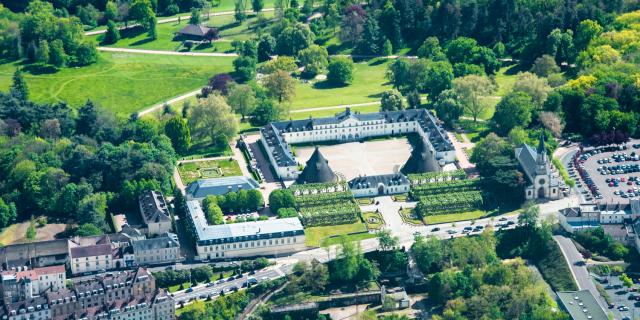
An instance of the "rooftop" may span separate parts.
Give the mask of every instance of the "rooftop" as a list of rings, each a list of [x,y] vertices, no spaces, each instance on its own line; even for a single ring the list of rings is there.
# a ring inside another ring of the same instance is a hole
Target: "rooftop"
[[[254,179],[242,176],[233,176],[229,177],[204,179],[200,179],[190,184],[187,188],[187,193],[190,199],[197,199],[204,198],[209,195],[222,195],[231,192],[236,192],[240,190],[249,190],[259,188],[259,184]]]
[[[142,193],[139,197],[139,206],[141,213],[142,217],[146,224],[153,223],[165,222],[170,221],[169,210],[168,210],[164,196],[159,192],[151,190],[147,190]]]
[[[357,177],[348,182],[350,189],[358,189],[377,188],[378,185],[381,184],[388,186],[397,185],[408,185],[409,181],[407,177],[400,173],[395,174],[377,175]]]
[[[556,292],[563,306],[570,315],[573,320],[608,320],[608,318],[604,311],[589,290],[582,290],[580,291],[574,291]]]
[[[155,238],[140,240],[136,240],[132,242],[132,245],[134,252],[153,250],[164,248],[178,248],[180,245],[175,234],[164,234],[160,236]]]
[[[188,211],[199,241],[207,241],[212,243],[233,242],[257,239],[266,239],[274,237],[291,236],[304,233],[302,225],[298,218],[273,219],[261,221],[238,223],[215,225],[209,225],[199,202],[197,201],[187,201]]]

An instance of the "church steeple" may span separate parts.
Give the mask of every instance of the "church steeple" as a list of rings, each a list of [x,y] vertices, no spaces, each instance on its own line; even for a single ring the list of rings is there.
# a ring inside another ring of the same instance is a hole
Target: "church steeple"
[[[545,145],[545,140],[544,133],[541,132],[537,149],[537,156],[536,160],[537,174],[541,175],[545,175],[548,173],[547,154],[546,148]]]

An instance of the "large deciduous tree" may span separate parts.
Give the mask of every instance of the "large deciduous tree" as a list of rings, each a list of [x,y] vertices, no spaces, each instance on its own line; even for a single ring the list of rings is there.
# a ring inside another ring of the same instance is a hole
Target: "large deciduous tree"
[[[288,102],[295,96],[295,81],[286,71],[278,70],[265,78],[264,82],[264,86],[267,90],[268,95],[273,98],[277,100],[279,103]]]
[[[239,124],[231,109],[224,99],[221,95],[213,94],[205,98],[199,99],[197,104],[192,108],[191,115],[188,122],[191,133],[193,137],[196,141],[203,141],[210,140],[212,143],[220,145],[228,142],[237,132]]]
[[[189,128],[186,121],[182,118],[176,116],[167,121],[165,125],[164,130],[165,134],[171,139],[172,145],[175,151],[179,154],[184,155],[188,150],[191,144],[191,137]]]
[[[236,84],[231,86],[228,93],[227,97],[227,101],[236,114],[240,114],[243,121],[245,118],[245,116],[251,114],[256,107],[256,100],[255,93],[252,87],[248,85]]]
[[[531,122],[532,112],[534,105],[531,97],[526,93],[518,91],[514,91],[506,95],[498,104],[492,119],[492,127],[496,133],[502,136],[506,136],[514,127],[519,126],[526,127]]]
[[[481,100],[481,97],[491,94],[495,89],[495,85],[486,77],[475,75],[470,75],[454,79],[453,84],[453,89],[463,105],[467,114],[473,117],[474,123],[477,119],[487,108],[486,103]]]

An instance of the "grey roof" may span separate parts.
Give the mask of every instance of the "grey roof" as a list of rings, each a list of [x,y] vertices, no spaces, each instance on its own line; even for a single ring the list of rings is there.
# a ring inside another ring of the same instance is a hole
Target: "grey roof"
[[[207,245],[217,243],[223,243],[263,239],[277,238],[304,234],[302,224],[298,218],[273,219],[262,221],[213,225],[208,224],[200,204],[198,201],[187,201],[187,205],[189,212],[189,217],[192,225],[196,233],[199,245]]]
[[[427,135],[430,143],[437,152],[442,151],[452,151],[454,148],[445,131],[440,126],[436,117],[429,111],[425,109],[411,109],[396,111],[388,111],[364,114],[351,112],[350,108],[346,108],[344,112],[339,113],[332,117],[318,118],[273,122],[261,128],[261,132],[265,139],[265,143],[271,148],[273,148],[272,155],[279,167],[295,166],[297,163],[288,143],[281,137],[282,133],[310,131],[317,126],[339,124],[348,119],[355,119],[362,122],[369,121],[384,121],[384,123],[391,123],[417,121],[422,129]]]
[[[328,160],[322,155],[318,147],[316,147],[312,155],[309,160],[308,160],[304,169],[298,177],[296,182],[300,184],[307,183],[327,183],[336,181],[336,176],[331,169],[328,164]]]
[[[98,245],[94,245],[79,247],[75,247],[70,249],[71,255],[72,258],[93,257],[93,256],[110,255],[111,253],[111,244],[100,244]]]
[[[205,179],[198,180],[190,184],[187,188],[187,194],[190,199],[197,199],[204,198],[209,195],[222,195],[232,191],[232,192],[236,192],[240,190],[249,190],[259,188],[259,184],[254,179],[242,176],[231,176],[233,177],[228,177]]]
[[[169,213],[164,196],[160,192],[149,190],[142,193],[139,197],[139,208],[141,212],[142,217],[146,224],[164,222],[170,221]]]
[[[176,238],[173,234],[168,233],[158,237],[149,239],[139,240],[133,241],[132,245],[134,253],[144,251],[160,249],[167,248],[178,248],[180,245]]]
[[[384,184],[382,185],[388,186],[409,185],[410,182],[406,176],[400,173],[395,174],[378,175],[357,177],[348,182],[350,189],[358,189],[377,188],[379,184]]]
[[[572,291],[556,292],[563,306],[570,315],[573,320],[609,320],[606,314],[589,290],[582,290],[580,291]]]
[[[198,25],[188,24],[179,31],[178,32],[179,34],[203,37],[208,33],[211,28],[201,25]]]
[[[402,166],[401,172],[405,174],[418,173],[433,172],[437,172],[442,171],[442,169],[436,160],[435,155],[432,149],[428,147],[427,142],[419,136],[417,140],[409,158],[406,163]]]
[[[526,176],[529,181],[533,181],[534,178],[539,175],[549,175],[549,162],[545,160],[545,172],[538,172],[538,159],[539,153],[527,144],[522,144],[521,146],[515,149],[515,155],[520,165]],[[548,183],[552,186],[559,186],[559,181],[553,176]],[[544,139],[542,138],[537,150],[544,150]]]

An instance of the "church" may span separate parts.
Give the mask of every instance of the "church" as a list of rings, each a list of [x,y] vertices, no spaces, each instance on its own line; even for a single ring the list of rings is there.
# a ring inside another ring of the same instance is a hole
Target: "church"
[[[519,163],[526,177],[527,183],[525,187],[525,200],[541,199],[555,200],[562,197],[560,190],[560,184],[558,178],[553,175],[550,162],[545,148],[544,135],[541,135],[537,150],[526,144],[524,144],[515,149],[515,156]]]

